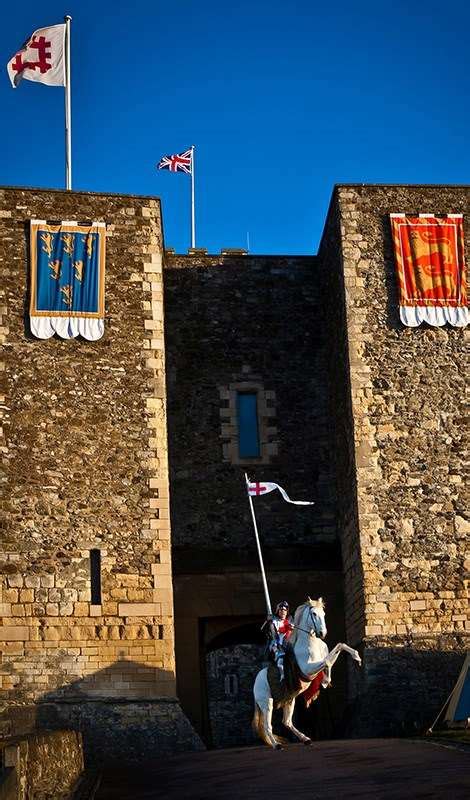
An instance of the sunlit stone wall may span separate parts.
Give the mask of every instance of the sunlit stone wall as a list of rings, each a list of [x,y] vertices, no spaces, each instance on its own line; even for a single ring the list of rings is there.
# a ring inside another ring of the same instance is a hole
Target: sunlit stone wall
[[[1,679],[5,704],[65,700],[70,704],[76,698],[144,701],[175,697],[175,677],[167,451],[162,283],[162,237],[159,199],[145,197],[9,188],[0,191],[0,263],[2,291],[4,388],[2,398],[3,429],[2,456],[4,474],[0,648],[2,652]],[[31,217],[48,220],[103,220],[107,225],[106,301],[105,333],[100,341],[35,339],[28,330],[28,221]],[[90,550],[101,552],[101,602],[91,600]]]

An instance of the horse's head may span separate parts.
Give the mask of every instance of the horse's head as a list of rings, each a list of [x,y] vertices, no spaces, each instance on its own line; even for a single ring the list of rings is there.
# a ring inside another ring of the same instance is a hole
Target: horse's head
[[[327,634],[327,630],[325,618],[325,607],[323,599],[321,597],[316,600],[313,600],[308,596],[305,606],[304,619],[307,625],[317,637],[324,639]]]

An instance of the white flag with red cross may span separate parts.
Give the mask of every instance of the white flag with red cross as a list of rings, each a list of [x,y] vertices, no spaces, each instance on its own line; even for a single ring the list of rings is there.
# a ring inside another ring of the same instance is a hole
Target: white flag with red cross
[[[59,24],[54,26],[36,30],[14,56],[10,60],[7,65],[8,74],[13,87],[15,89],[23,78],[51,86],[66,86],[65,59],[64,55],[65,49],[65,40],[66,24]]]
[[[247,481],[247,488],[249,496],[260,496],[271,492],[278,489],[285,501],[293,504],[302,505],[310,505],[314,504],[313,501],[297,501],[291,500],[283,488],[276,483],[268,482],[253,482]]]

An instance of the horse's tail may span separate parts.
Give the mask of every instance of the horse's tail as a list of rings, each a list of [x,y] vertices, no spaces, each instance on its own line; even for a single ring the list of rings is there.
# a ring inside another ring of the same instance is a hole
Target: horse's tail
[[[252,728],[255,735],[264,741],[268,746],[272,746],[272,745],[267,736],[264,729],[261,709],[255,701],[254,715],[252,721]]]

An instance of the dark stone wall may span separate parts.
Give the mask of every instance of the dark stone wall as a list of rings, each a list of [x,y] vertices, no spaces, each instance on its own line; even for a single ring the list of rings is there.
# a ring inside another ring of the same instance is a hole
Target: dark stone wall
[[[186,718],[176,698],[164,698],[154,701],[130,702],[123,698],[120,702],[112,699],[95,702],[85,700],[70,702],[41,703],[38,708],[36,724],[40,727],[61,729],[66,728],[80,732],[83,741],[86,768],[99,766],[104,763],[136,764],[176,752],[206,749]]]
[[[341,217],[337,191],[332,196],[319,251],[319,258],[322,265],[321,282],[326,336],[328,341],[327,356],[327,379],[329,406],[328,424],[331,432],[332,446],[332,460],[337,500],[336,508],[341,545],[345,595],[345,621],[347,640],[350,644],[360,642],[364,624],[364,593],[362,559],[358,530],[357,507],[356,465],[362,457],[354,451],[354,427],[351,404],[350,358],[349,353],[346,320],[345,293]]]
[[[253,686],[255,677],[262,666],[265,655],[263,646],[252,643],[246,643],[217,649],[209,653],[206,658],[207,687],[212,743],[215,748],[260,744],[251,727],[253,714]]]
[[[325,361],[327,344],[318,286],[320,268],[318,259],[277,257],[201,257],[167,256],[164,273],[167,367],[169,447],[172,491],[172,548],[196,548],[200,550],[253,549],[253,534],[243,475],[246,469],[252,479],[271,480],[281,484],[293,499],[314,499],[314,507],[299,508],[285,503],[277,493],[256,501],[256,512],[265,547],[295,547],[334,542],[337,531],[329,433]],[[223,389],[239,381],[259,381],[269,394],[267,401],[272,410],[267,433],[268,462],[229,463],[223,433],[228,430],[228,399]]]
[[[464,661],[466,644],[464,636],[415,636],[404,642],[402,637],[366,640],[362,652],[364,663],[363,671],[351,672],[351,682],[356,682],[354,699],[349,706],[347,731],[348,735],[364,737],[381,736],[423,735],[435,721],[456,682]],[[437,723],[437,730],[444,724],[441,716]]]

